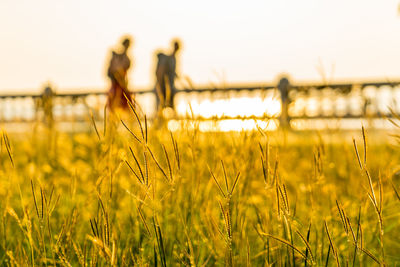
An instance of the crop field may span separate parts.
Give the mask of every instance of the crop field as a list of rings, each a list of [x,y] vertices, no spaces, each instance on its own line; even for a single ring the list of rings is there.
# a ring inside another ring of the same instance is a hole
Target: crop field
[[[0,161],[0,266],[357,266],[400,265],[400,154],[396,136],[385,133],[370,135],[368,131],[361,129],[353,135],[347,135],[335,141],[329,140],[328,135],[315,132],[266,132],[262,130],[236,133],[202,132],[195,128],[170,132],[164,125],[150,126],[143,118],[137,119],[134,115],[123,121],[109,119],[105,124],[91,122],[90,132],[68,133],[38,127],[24,134],[13,134],[2,131]]]

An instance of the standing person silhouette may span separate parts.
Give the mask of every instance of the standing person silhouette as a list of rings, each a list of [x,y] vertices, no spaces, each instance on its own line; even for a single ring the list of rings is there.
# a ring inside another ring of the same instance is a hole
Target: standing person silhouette
[[[128,105],[127,101],[132,101],[131,94],[127,88],[128,85],[127,72],[131,65],[131,61],[128,56],[127,53],[131,43],[129,36],[122,41],[122,52],[118,53],[112,50],[112,55],[107,72],[107,76],[111,79],[111,87],[108,93],[107,105],[113,112],[117,108],[127,109]]]
[[[53,100],[56,95],[50,84],[48,83],[45,87],[41,94],[39,98],[35,99],[37,100],[36,105],[36,114],[39,114],[39,110],[43,112],[43,119],[44,123],[48,126],[49,129],[52,129],[54,125],[54,121],[53,110],[54,105]]]
[[[164,108],[174,108],[174,97],[176,92],[175,83],[175,78],[177,77],[176,70],[176,54],[180,48],[180,42],[176,39],[173,43],[173,49],[171,55],[166,55],[163,53],[157,53],[158,61],[156,71],[156,86],[155,86],[157,98],[157,109],[159,112]]]
[[[290,117],[288,111],[290,100],[291,102],[289,95],[290,87],[290,83],[287,77],[282,77],[279,82],[277,87],[280,92],[281,98],[281,104],[282,110],[281,108],[280,122],[280,126],[284,129],[290,129]]]

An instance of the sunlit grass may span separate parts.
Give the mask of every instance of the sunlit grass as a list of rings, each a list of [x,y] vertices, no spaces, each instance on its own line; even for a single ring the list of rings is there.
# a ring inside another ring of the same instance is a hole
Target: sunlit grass
[[[333,142],[331,137],[317,133],[267,131],[273,120],[245,120],[243,131],[230,131],[238,127],[235,120],[228,120],[228,125],[211,120],[211,126],[201,126],[202,121],[169,121],[166,126],[161,122],[151,124],[138,114],[131,113],[120,120],[108,120],[105,124],[96,122],[96,132],[93,123],[90,132],[66,133],[41,128],[22,134],[14,135],[3,133],[0,157],[0,207],[3,212],[0,218],[0,265],[99,266],[264,266],[272,265],[348,266],[399,265],[400,209],[400,154],[397,147],[392,144],[396,139],[385,134],[373,135],[359,131],[354,137],[344,135]],[[202,130],[202,127],[214,127],[219,124],[219,131]]]

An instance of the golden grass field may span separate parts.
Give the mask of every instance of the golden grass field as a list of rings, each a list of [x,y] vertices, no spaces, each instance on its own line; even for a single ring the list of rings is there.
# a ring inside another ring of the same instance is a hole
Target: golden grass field
[[[64,133],[48,129],[36,129],[23,135],[2,134],[0,163],[0,266],[301,266],[395,266],[400,264],[400,152],[394,136],[383,133],[371,137],[360,129],[354,136],[347,135],[333,142],[327,136],[316,133],[265,132],[259,131],[235,133],[202,133],[195,128],[171,133],[163,126],[148,127],[142,118],[138,121],[132,114],[132,119],[121,122],[106,121],[105,130],[99,123],[87,133]]]

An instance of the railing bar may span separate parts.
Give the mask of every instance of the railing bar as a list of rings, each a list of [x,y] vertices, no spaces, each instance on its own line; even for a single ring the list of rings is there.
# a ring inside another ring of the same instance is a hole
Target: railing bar
[[[327,88],[338,89],[351,89],[355,85],[360,86],[361,90],[369,86],[376,87],[387,86],[394,87],[400,85],[400,81],[393,82],[381,82],[351,83],[322,84],[308,84],[292,85],[291,88],[295,90],[307,90],[311,88],[315,89],[320,90]],[[179,90],[175,93],[192,93],[215,92],[240,91],[269,90],[274,89],[277,87],[276,86],[268,85],[260,85],[258,86],[235,86],[224,88],[199,88],[189,89],[187,88]],[[92,95],[94,96],[105,95],[108,93],[103,91],[101,92],[96,92],[80,93],[59,93],[55,96],[62,97],[74,97],[78,98]],[[21,93],[19,94],[8,94],[0,95],[0,98],[16,98],[20,97],[25,98],[36,98],[41,97],[41,94],[25,94]],[[131,93],[137,95],[148,94],[153,94],[156,92],[153,90],[140,90],[134,91]]]

